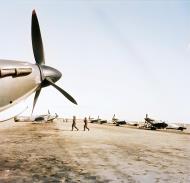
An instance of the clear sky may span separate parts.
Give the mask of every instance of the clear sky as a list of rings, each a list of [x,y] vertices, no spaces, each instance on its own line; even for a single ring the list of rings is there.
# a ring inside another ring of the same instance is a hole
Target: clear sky
[[[56,68],[62,72],[64,76],[56,83],[70,93],[77,101],[79,105],[75,106],[64,98],[60,93],[50,86],[43,89],[40,96],[35,109],[36,114],[44,113],[49,109],[52,113],[56,112],[62,116],[66,117],[70,117],[75,114],[78,118],[90,115],[93,117],[110,118],[115,114],[119,119],[134,120],[142,120],[147,112],[153,117],[174,122],[190,122],[190,10],[190,1],[176,0],[129,1],[119,0],[82,0],[44,1],[24,0],[22,1],[2,1],[0,8],[0,33],[0,58],[26,61],[34,63],[31,41],[31,13],[33,9],[36,9],[41,29],[45,52],[46,64]],[[33,95],[27,101],[30,106],[32,106]]]

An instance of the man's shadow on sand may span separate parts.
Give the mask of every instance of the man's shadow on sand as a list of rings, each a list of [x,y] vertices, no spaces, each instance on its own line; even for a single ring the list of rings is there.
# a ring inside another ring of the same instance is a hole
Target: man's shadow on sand
[[[74,132],[81,131],[85,131],[83,130],[77,130],[65,129],[59,129],[57,128],[53,130],[58,131],[67,131]]]

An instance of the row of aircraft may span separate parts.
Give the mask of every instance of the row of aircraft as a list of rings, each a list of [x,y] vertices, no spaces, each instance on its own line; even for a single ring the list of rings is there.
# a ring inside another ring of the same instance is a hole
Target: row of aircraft
[[[45,65],[45,61],[44,52],[39,23],[35,10],[32,11],[31,29],[31,33],[33,52],[36,64],[32,64],[28,62],[0,59],[0,84],[1,88],[0,93],[0,114],[19,103],[28,97],[32,94],[35,93],[33,104],[32,113],[33,113],[36,103],[43,87],[52,86],[60,92],[64,96],[73,103],[77,105],[76,101],[73,97],[60,87],[55,84],[62,76],[61,72],[56,69],[49,66]],[[161,121],[157,121],[151,118],[146,115],[145,120],[144,127],[153,130],[165,128],[170,128],[180,130],[187,129],[183,126],[181,126],[174,124],[169,124],[165,122]],[[15,121],[49,121],[57,118],[59,116],[56,114],[51,117],[49,111],[47,115],[31,116],[30,117],[24,116],[17,116],[21,112],[17,112],[15,119]],[[118,126],[126,124],[136,126],[139,124],[136,122],[131,122],[121,121],[116,118],[115,113],[111,121]],[[107,120],[103,120],[98,117],[97,119],[88,118],[93,123],[101,123],[99,124],[107,123]],[[15,116],[7,116],[5,120]]]
[[[183,124],[168,123],[164,121],[160,120],[156,120],[148,117],[148,114],[146,114],[146,117],[144,119],[144,123],[142,123],[135,121],[130,121],[120,120],[117,118],[116,118],[115,114],[114,114],[110,122],[113,124],[117,125],[115,126],[126,125],[135,126],[139,126],[139,128],[154,130],[161,129],[173,129],[182,131],[186,129],[185,125]],[[89,117],[89,121],[92,123],[99,123],[101,124],[109,122],[106,120],[100,119],[99,115],[97,119],[96,119]]]
[[[43,115],[37,115],[33,116],[35,115],[27,116],[23,116],[17,115],[19,116],[14,117],[14,121],[17,122],[54,122],[52,121],[58,118],[58,114],[56,112],[55,115],[51,115],[49,110],[48,109],[48,113]]]
[[[168,123],[164,121],[158,120],[153,119],[148,117],[148,114],[145,115],[147,116],[143,119],[145,120],[143,124],[139,122],[135,121],[130,121],[120,120],[115,117],[115,113],[114,115],[111,120],[112,121],[105,120],[107,119],[102,119],[98,116],[99,117],[95,119],[90,117],[90,115],[88,119],[90,123],[95,123],[102,124],[112,122],[110,123],[117,125],[115,126],[126,125],[135,126],[140,128],[153,130],[162,129],[173,129],[182,131],[186,129],[187,128],[183,125],[185,124],[180,124]],[[54,120],[58,118],[58,116],[55,112],[55,115],[51,115],[48,109],[48,113],[44,115],[28,116],[16,116],[14,119],[15,122],[49,122]]]

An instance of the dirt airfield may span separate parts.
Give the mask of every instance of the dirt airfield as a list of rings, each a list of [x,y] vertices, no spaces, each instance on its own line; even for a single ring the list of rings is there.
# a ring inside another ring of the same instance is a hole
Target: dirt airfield
[[[111,126],[109,125],[89,124],[90,131],[83,131],[83,122],[78,122],[79,131],[71,131],[71,122],[64,122],[60,119],[52,123],[15,123],[11,121],[0,124],[0,183],[13,182],[64,182],[73,183],[77,182],[88,183],[100,183],[113,182],[117,183],[146,182],[164,182],[179,183],[190,182],[190,133],[175,133],[145,130],[141,130],[132,128]]]

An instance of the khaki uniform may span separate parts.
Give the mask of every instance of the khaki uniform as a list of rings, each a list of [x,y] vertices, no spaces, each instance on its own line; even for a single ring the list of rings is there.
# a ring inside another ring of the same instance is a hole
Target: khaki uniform
[[[88,129],[89,132],[89,128],[87,126],[88,122],[86,116],[84,119],[84,132],[86,128],[87,129]]]

